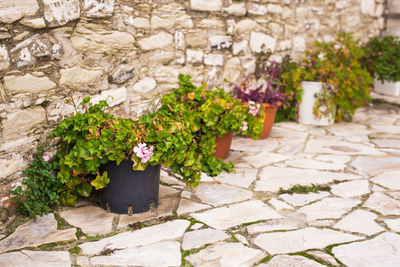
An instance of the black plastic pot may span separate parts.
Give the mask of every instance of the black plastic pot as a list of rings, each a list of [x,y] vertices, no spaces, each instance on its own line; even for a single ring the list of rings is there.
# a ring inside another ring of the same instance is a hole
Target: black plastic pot
[[[160,172],[160,165],[154,166],[148,165],[144,171],[137,171],[132,169],[133,162],[129,160],[123,160],[118,167],[115,162],[108,163],[100,168],[101,172],[107,171],[110,182],[100,193],[101,205],[105,210],[115,213],[122,214],[128,214],[146,212],[152,207],[157,207],[158,203]]]

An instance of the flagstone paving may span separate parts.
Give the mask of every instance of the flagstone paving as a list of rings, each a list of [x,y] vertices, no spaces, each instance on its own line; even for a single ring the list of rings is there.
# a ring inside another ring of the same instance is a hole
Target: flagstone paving
[[[142,214],[122,215],[109,213],[98,207],[95,201],[84,201],[74,208],[63,207],[34,221],[20,221],[5,227],[0,227],[0,266],[212,266],[257,266],[261,267],[316,266],[399,266],[400,258],[400,107],[383,104],[357,110],[352,123],[343,122],[324,127],[300,125],[292,122],[279,123],[275,125],[268,140],[256,140],[235,136],[228,159],[235,163],[236,173],[223,173],[215,177],[203,176],[199,187],[191,189],[165,169],[161,173],[161,181],[158,207]],[[329,191],[290,194],[283,192],[295,185],[309,186],[322,185],[329,187]]]

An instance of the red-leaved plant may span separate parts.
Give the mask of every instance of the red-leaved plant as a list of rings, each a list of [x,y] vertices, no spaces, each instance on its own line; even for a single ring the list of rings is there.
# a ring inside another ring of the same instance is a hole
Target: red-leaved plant
[[[286,101],[287,95],[280,92],[279,84],[280,74],[283,73],[279,63],[273,61],[269,64],[264,64],[259,70],[260,73],[256,76],[266,78],[266,83],[254,88],[251,84],[250,78],[247,76],[244,80],[240,85],[235,85],[233,93],[235,98],[239,99],[245,102],[253,101],[257,103],[267,103],[278,107],[282,105],[282,104],[287,105]]]

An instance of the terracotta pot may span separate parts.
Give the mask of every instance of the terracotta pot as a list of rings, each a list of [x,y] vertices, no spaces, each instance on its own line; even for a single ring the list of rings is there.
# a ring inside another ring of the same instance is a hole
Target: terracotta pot
[[[216,151],[212,155],[218,158],[223,159],[227,158],[227,157],[229,153],[232,141],[233,136],[233,132],[228,132],[227,134],[221,137],[217,136],[216,137],[216,145],[215,149]]]
[[[262,103],[264,109],[265,115],[265,119],[263,123],[263,129],[258,139],[266,139],[269,135],[271,131],[274,121],[277,110],[277,107],[273,105],[266,103]]]

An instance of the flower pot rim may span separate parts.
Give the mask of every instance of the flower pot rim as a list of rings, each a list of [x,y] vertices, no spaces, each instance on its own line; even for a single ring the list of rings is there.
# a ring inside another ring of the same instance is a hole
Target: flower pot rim
[[[310,83],[319,84],[323,84],[323,82],[317,81],[315,81],[303,80],[302,83]]]

